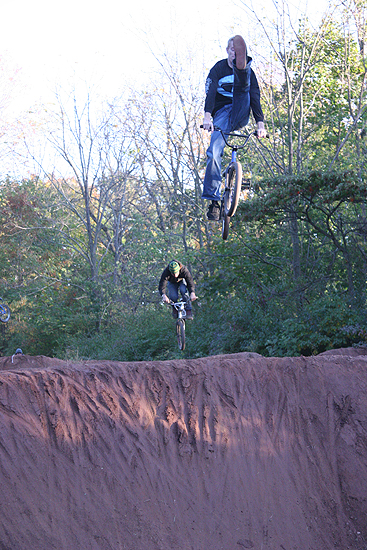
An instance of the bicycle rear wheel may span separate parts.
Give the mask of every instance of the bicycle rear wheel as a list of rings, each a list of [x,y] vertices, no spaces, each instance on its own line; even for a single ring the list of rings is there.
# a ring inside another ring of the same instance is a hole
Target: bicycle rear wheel
[[[8,320],[9,322],[11,311],[10,313],[10,309],[7,305],[3,304],[0,304],[0,321],[4,323],[6,323]]]
[[[176,323],[176,329],[178,344],[179,349],[183,351],[185,348],[185,323],[184,319],[178,319]]]
[[[234,215],[236,211],[238,204],[241,189],[242,175],[242,167],[240,163],[236,161],[231,163],[228,168],[226,172],[226,182],[225,180],[226,192],[224,196],[224,215],[230,217]]]

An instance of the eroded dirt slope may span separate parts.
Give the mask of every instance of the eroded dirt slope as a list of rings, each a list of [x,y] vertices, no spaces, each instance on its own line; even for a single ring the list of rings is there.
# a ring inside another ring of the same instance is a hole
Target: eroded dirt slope
[[[79,362],[74,364],[55,359],[28,356],[0,358],[0,550],[238,550],[249,549],[290,550],[367,549],[367,350],[345,349],[307,358],[267,358],[247,353],[190,360],[144,363]]]

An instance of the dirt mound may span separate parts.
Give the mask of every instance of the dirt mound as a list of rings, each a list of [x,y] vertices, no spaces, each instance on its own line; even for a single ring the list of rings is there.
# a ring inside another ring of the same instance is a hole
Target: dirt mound
[[[249,353],[177,361],[128,363],[90,361],[74,363],[43,357],[16,356],[0,358],[0,550],[241,550],[248,549],[291,550],[366,549],[367,542],[367,350],[344,349],[308,358],[267,358]]]

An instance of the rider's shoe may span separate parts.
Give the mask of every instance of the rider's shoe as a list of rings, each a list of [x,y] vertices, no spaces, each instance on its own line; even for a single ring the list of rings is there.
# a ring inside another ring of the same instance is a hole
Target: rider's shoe
[[[207,213],[207,218],[208,220],[219,221],[220,217],[220,205],[218,201],[214,200],[213,200],[209,206]]]
[[[192,309],[187,309],[186,312],[186,319],[191,320],[193,320],[193,314]]]
[[[247,62],[247,49],[246,44],[244,40],[241,35],[236,35],[233,39],[233,47],[235,51],[236,55],[235,60],[236,58],[236,65],[237,69],[242,70],[246,68]]]

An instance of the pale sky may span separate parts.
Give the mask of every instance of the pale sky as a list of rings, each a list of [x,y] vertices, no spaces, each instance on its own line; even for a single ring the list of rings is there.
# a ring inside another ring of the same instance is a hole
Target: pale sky
[[[0,55],[11,65],[20,69],[20,79],[23,85],[17,99],[17,107],[27,108],[38,100],[49,101],[57,85],[67,87],[82,81],[99,88],[105,95],[118,96],[125,83],[135,82],[142,85],[157,64],[150,50],[158,57],[165,51],[172,54],[189,51],[194,52],[200,61],[205,60],[208,70],[218,58],[225,57],[226,40],[233,34],[242,34],[247,41],[253,28],[244,4],[251,6],[250,2],[239,0],[185,0],[178,2],[170,0],[98,0],[66,0],[59,2],[52,0],[3,0],[1,12]],[[308,0],[308,8],[303,2],[302,9],[307,9],[313,18],[320,18],[321,10],[327,7],[327,0]],[[265,7],[265,13],[268,17],[273,5],[273,0],[256,0],[256,10],[260,10],[261,1]],[[299,11],[299,0],[289,0],[288,4],[292,6],[296,16]]]

